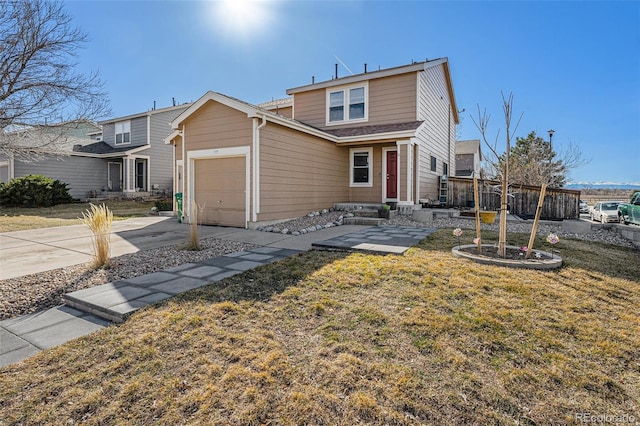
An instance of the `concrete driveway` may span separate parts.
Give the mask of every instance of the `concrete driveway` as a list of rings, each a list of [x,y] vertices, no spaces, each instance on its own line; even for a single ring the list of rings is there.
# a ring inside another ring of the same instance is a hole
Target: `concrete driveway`
[[[0,280],[18,277],[64,267],[90,262],[92,258],[92,234],[84,224],[70,226],[0,233]],[[153,216],[117,221],[112,223],[111,250],[112,257],[149,249],[186,242],[189,235],[189,225],[178,223],[175,218],[159,217]],[[266,246],[304,250],[309,250],[313,242],[345,234],[364,227],[346,225],[297,236],[261,232],[236,228],[205,226],[199,228],[200,238],[214,237]]]

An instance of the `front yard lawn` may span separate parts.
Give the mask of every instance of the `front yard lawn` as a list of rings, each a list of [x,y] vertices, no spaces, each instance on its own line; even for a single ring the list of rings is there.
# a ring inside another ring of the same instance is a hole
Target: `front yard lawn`
[[[451,256],[450,248],[457,243],[450,230],[440,230],[401,257],[314,251],[244,273],[141,311],[122,324],[97,332],[3,369],[0,378],[0,424],[191,424],[250,425],[273,424],[346,425],[363,424],[386,425],[515,425],[580,424],[580,413],[640,417],[640,254],[635,250],[565,239],[557,245],[567,265],[555,272],[509,269],[478,264]],[[510,243],[526,244],[528,235],[510,235]],[[484,241],[498,238],[483,232]]]
[[[72,203],[57,205],[52,207],[32,208],[10,208],[0,206],[0,232],[7,232],[21,230],[81,224],[82,212],[86,212],[90,208],[89,203]],[[154,201],[116,200],[106,200],[104,203],[114,212],[114,220],[121,220],[133,217],[146,216],[154,205]],[[102,201],[96,204],[102,204]]]

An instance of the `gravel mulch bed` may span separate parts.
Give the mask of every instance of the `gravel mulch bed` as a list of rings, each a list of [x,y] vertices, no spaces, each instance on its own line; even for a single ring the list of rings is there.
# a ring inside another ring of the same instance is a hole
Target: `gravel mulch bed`
[[[114,257],[110,269],[91,269],[88,263],[0,281],[0,320],[37,312],[63,304],[62,296],[66,293],[107,283],[147,274],[187,263],[202,261],[210,258],[257,247],[255,245],[212,238],[200,240],[203,251],[187,251],[178,246],[170,246]]]
[[[112,258],[112,265],[110,269],[91,270],[86,264],[0,281],[0,320],[36,312],[62,304],[62,295],[73,291],[154,272],[191,262],[196,262],[225,254],[256,247],[254,245],[213,238],[201,240],[203,251],[186,251],[177,246],[170,246]],[[288,234],[295,232],[302,234],[330,226],[339,226],[342,222],[341,216],[349,214],[338,211],[319,212],[271,226],[269,232],[281,232],[286,229]],[[580,239],[633,248],[632,242],[614,232],[604,229],[596,230],[586,234],[576,234],[563,232],[560,223],[556,224],[542,223],[538,228],[537,235],[547,235],[552,232],[563,238]],[[437,219],[429,223],[417,222],[401,215],[388,221],[389,225],[401,226],[475,229],[475,221],[464,218]],[[508,224],[508,232],[516,232],[527,233],[531,231],[532,221],[510,222]],[[498,230],[498,222],[491,225],[481,224],[483,230]]]

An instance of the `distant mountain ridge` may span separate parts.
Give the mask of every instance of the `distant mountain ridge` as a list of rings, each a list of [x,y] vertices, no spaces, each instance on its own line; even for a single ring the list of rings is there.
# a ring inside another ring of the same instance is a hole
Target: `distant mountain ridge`
[[[620,182],[571,182],[564,186],[567,189],[620,189],[624,190],[631,189],[640,189],[640,182],[618,183]]]

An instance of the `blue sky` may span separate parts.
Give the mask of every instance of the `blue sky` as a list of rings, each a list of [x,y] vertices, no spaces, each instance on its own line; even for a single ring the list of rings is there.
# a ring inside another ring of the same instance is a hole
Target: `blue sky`
[[[172,105],[172,97],[179,103],[194,101],[210,89],[254,104],[286,96],[286,89],[310,83],[313,75],[317,82],[332,78],[335,63],[342,62],[338,74],[361,73],[366,62],[369,70],[396,66],[445,56],[449,58],[458,108],[467,110],[461,114],[461,138],[472,139],[481,137],[469,115],[477,116],[477,105],[491,113],[490,134],[492,141],[499,128],[504,136],[501,91],[514,94],[514,113],[525,113],[515,136],[525,136],[532,130],[547,139],[547,131],[554,128],[553,147],[561,151],[573,142],[591,162],[571,172],[571,181],[640,182],[640,1],[607,2],[503,1],[499,2],[471,1],[242,1],[85,1],[67,1],[66,9],[91,40],[78,54],[78,66],[84,70],[98,70],[109,94],[114,117],[150,110],[155,100],[158,108]]]

